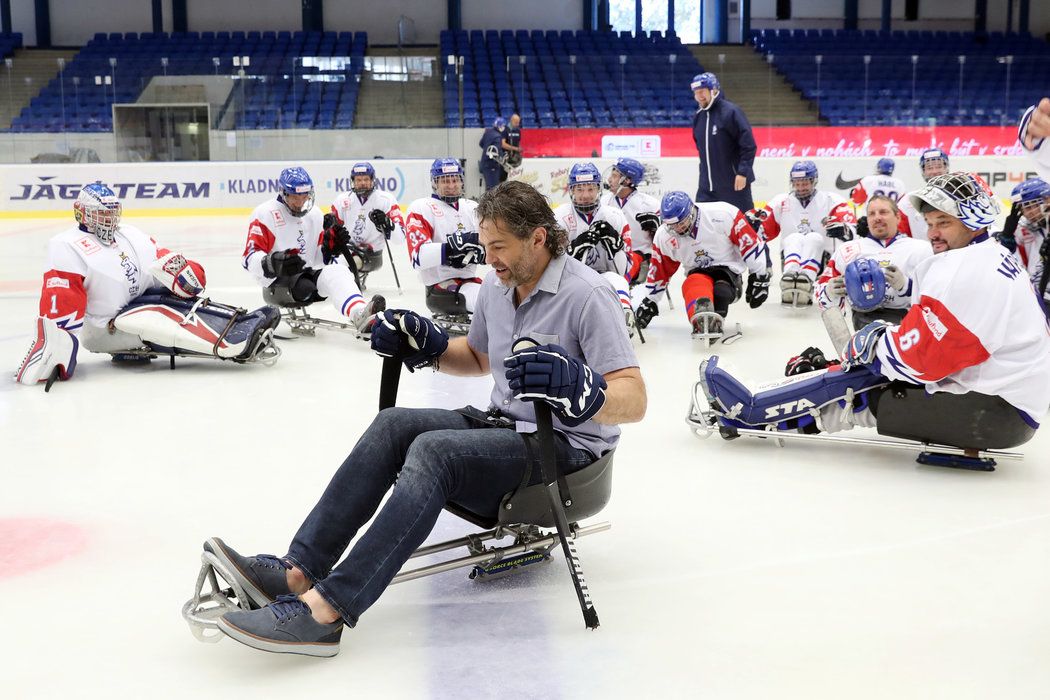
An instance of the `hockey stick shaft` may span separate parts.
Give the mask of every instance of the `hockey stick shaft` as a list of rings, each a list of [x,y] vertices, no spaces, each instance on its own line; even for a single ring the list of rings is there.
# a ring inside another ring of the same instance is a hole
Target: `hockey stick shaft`
[[[570,530],[563,504],[561,500],[558,486],[553,424],[550,407],[545,403],[537,401],[533,404],[536,416],[539,445],[541,470],[555,520],[559,538],[573,582],[587,628],[594,629],[599,626],[598,617],[590,597],[574,542],[570,537]]]
[[[384,357],[381,375],[381,383],[379,397],[379,410],[394,407],[396,404],[402,362],[395,357]]]
[[[844,359],[846,354],[846,350],[849,345],[852,335],[845,317],[842,312],[838,307],[833,306],[823,310],[821,313],[821,318],[829,337],[833,344],[835,351],[840,359]]]
[[[389,257],[390,258],[391,266],[395,280],[396,285],[400,293],[402,291],[396,266],[393,253],[388,240],[386,246]]]

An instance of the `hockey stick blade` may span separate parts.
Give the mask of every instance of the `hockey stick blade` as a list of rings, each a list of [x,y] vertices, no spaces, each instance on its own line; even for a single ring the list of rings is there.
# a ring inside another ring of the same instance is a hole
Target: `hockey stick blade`
[[[829,337],[832,342],[836,352],[840,359],[844,359],[847,348],[851,339],[852,335],[844,315],[838,307],[831,307],[821,311],[821,318]]]
[[[55,367],[50,374],[47,379],[45,385],[45,393],[49,393],[53,385],[58,379],[60,375],[60,367]]]

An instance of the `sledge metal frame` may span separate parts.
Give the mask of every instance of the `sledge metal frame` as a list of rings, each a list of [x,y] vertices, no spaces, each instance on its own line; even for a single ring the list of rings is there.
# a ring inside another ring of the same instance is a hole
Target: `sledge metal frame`
[[[783,447],[786,441],[817,442],[856,446],[863,446],[919,452],[917,461],[924,464],[935,464],[937,455],[949,455],[982,461],[985,466],[961,467],[983,471],[991,471],[996,459],[1017,460],[1024,459],[1021,453],[990,450],[972,449],[934,443],[886,438],[871,438],[779,431],[773,425],[762,428],[722,428],[717,421],[721,414],[711,406],[701,379],[694,383],[688,412],[685,419],[694,435],[699,438],[706,438],[716,431],[728,439],[738,436],[772,440],[779,447]]]

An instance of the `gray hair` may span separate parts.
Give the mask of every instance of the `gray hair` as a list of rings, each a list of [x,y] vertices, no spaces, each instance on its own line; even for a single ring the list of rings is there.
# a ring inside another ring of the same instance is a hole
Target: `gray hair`
[[[479,221],[499,222],[519,239],[527,239],[536,228],[544,228],[547,234],[545,246],[554,258],[564,254],[568,244],[568,235],[565,229],[557,223],[547,198],[530,185],[520,181],[508,180],[489,190],[481,197],[476,212]]]

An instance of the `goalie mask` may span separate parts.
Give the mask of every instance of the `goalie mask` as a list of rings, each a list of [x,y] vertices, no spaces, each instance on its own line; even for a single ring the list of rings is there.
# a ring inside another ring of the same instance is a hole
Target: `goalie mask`
[[[696,221],[697,211],[695,204],[692,199],[687,193],[680,191],[668,192],[662,199],[660,210],[661,219],[670,231],[679,236],[690,234]]]
[[[982,178],[973,173],[956,172],[931,178],[924,188],[909,195],[910,204],[920,213],[937,210],[956,218],[969,230],[978,231],[986,228],[992,224],[999,213],[999,207],[988,186]]]
[[[590,163],[575,164],[570,170],[568,184],[570,198],[577,213],[584,217],[591,215],[598,209],[600,202],[601,186],[601,175],[596,167]]]
[[[97,181],[82,188],[74,204],[74,217],[82,229],[95,235],[103,245],[109,246],[113,245],[115,233],[119,227],[123,207],[112,190],[100,182]]]
[[[462,166],[456,158],[439,158],[434,160],[431,166],[430,172],[433,194],[439,199],[450,205],[455,205],[462,196],[464,179]]]
[[[351,172],[352,192],[359,197],[366,198],[375,190],[375,179],[376,175],[373,166],[367,162],[359,162],[352,165]],[[364,178],[368,178],[366,183]]]
[[[314,183],[306,171],[300,167],[292,167],[282,171],[278,182],[279,190],[278,200],[285,205],[293,216],[302,217],[312,209],[315,198]]]

